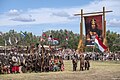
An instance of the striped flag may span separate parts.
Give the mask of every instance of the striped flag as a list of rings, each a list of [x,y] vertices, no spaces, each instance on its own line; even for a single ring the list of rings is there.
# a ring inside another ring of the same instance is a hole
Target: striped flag
[[[68,36],[66,36],[66,41],[68,41]]]
[[[52,41],[52,35],[50,34],[48,38],[48,41]]]
[[[11,38],[9,36],[9,41],[7,41],[11,44],[9,45],[12,45]]]
[[[21,31],[20,34],[24,37],[25,37],[28,35],[26,34],[25,33]]]
[[[18,41],[17,38],[15,38],[15,42],[17,45]]]
[[[5,39],[5,46],[7,46],[7,43]]]
[[[53,39],[53,44],[58,44],[59,43],[58,38],[53,38],[52,41]]]
[[[44,33],[43,32],[42,37],[46,37],[48,36]]]
[[[97,48],[101,51],[104,52],[107,48],[98,37],[97,35],[95,38],[95,43],[94,43]]]

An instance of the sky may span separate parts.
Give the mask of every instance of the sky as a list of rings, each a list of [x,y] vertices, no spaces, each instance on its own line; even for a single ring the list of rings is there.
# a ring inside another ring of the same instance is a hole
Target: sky
[[[120,33],[119,29],[120,27],[120,0],[0,0],[0,31],[4,32],[8,32],[9,30],[13,30],[13,29],[18,32],[23,31],[31,32],[36,35],[38,35],[38,36],[42,34],[42,32],[50,30],[55,30],[66,29],[74,32],[75,33],[80,33],[79,25],[80,23],[80,16],[74,16],[74,14],[79,13],[82,8],[84,13],[93,12],[102,11],[103,7],[104,6],[106,10],[110,10],[114,11],[110,13],[106,13],[107,29],[108,30],[115,32]],[[83,31],[84,31],[85,34],[85,28]],[[84,26],[83,27],[84,29]]]

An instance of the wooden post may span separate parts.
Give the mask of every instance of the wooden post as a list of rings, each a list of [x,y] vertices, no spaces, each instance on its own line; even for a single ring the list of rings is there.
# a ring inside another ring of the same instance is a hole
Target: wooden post
[[[78,50],[79,52],[83,52],[83,42],[82,37],[83,39],[82,35],[83,37],[83,9],[81,9],[81,16],[80,29],[80,40],[78,46]]]
[[[106,28],[105,21],[105,7],[103,7],[103,38],[105,38],[105,28],[106,30],[105,26]]]
[[[103,44],[107,46],[106,33],[106,26],[105,13],[105,7],[103,7]]]
[[[80,32],[80,38],[82,41],[83,31],[83,9],[81,9],[81,19]]]

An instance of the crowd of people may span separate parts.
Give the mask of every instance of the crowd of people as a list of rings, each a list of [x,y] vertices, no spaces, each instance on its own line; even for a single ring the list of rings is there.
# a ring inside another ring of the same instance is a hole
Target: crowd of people
[[[41,47],[41,50],[34,49],[36,50],[32,51],[32,55],[30,51],[30,53],[20,53],[15,50],[12,50],[6,53],[0,53],[0,74],[4,74],[17,73],[36,72],[41,72],[58,71],[64,71],[64,64],[63,60],[72,60],[73,67],[73,71],[76,71],[78,64],[79,60],[80,62],[80,69],[81,71],[85,70],[89,70],[90,66],[90,64],[89,60],[103,60],[101,61],[106,60],[104,61],[111,60],[120,60],[120,55],[119,53],[115,54],[117,53],[104,53],[104,54],[96,52],[89,52],[81,53],[81,54],[76,51],[73,49],[67,49],[57,50],[52,52],[44,49],[44,47]]]
[[[86,53],[76,54],[76,53],[72,56],[73,58],[72,59],[73,67],[73,71],[76,71],[78,64],[79,60],[80,62],[80,71],[87,70],[89,70],[90,66],[90,64],[89,60],[98,61],[120,61],[120,53],[119,52],[117,53],[110,53],[112,52],[108,53],[104,53],[92,52],[84,52]]]
[[[64,66],[63,59],[60,55],[57,55],[49,53],[49,51],[42,51],[41,49],[41,52],[35,51],[36,52],[31,54],[27,53],[29,54],[26,53],[22,54],[24,53],[19,53],[15,51],[10,51],[10,52],[6,54],[4,53],[0,53],[0,74],[4,74],[17,73],[35,72],[42,72],[57,71],[62,71],[64,70]]]
[[[120,61],[120,52],[113,52],[115,53],[111,52],[107,53],[103,53],[93,52],[95,53],[91,52],[88,52],[89,56],[90,54],[90,59],[93,60],[97,60],[108,61],[109,59],[109,61],[113,60]]]

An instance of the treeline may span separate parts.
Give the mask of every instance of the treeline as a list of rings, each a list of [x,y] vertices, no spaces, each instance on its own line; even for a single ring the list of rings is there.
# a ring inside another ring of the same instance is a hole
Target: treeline
[[[56,45],[58,45],[65,48],[77,49],[78,44],[79,40],[79,34],[76,34],[71,31],[63,30],[55,30],[57,31],[52,30],[51,31],[47,31],[43,33],[42,38],[43,36],[43,40],[44,38],[45,40],[44,44],[48,44],[50,43],[46,43],[48,38],[51,36],[52,36],[53,40],[54,38],[58,40],[58,44]],[[54,45],[54,44],[53,43],[53,45]]]
[[[110,51],[114,52],[119,51],[120,51],[120,34],[118,34],[115,32],[111,32],[108,30],[106,34],[106,36],[108,44]]]
[[[44,32],[39,36],[34,35],[32,32],[22,32],[22,31],[18,33],[16,31],[12,30],[11,30],[8,32],[4,33],[0,32],[0,46],[6,46],[4,45],[11,46],[30,46],[32,44],[40,44],[38,43],[45,45],[54,45],[59,46],[65,48],[77,49],[78,43],[79,43],[79,39],[80,35],[78,34],[73,33],[72,31],[64,30],[60,29],[62,30],[51,30]],[[107,31],[106,36],[107,36],[107,40],[110,51],[114,52],[115,51],[119,51],[120,49],[120,34],[118,34],[114,32]],[[49,42],[51,41],[48,40],[49,38],[50,37],[57,40],[59,42],[55,44]],[[88,48],[87,47],[86,51],[92,51],[92,49]],[[84,40],[83,38],[83,42],[85,42],[85,36],[83,36]]]
[[[79,34],[75,34],[71,31],[64,30],[60,29],[62,30],[58,30],[54,31],[56,30],[51,30],[44,32],[39,36],[33,35],[33,33],[29,32],[22,32],[22,31],[18,33],[16,31],[12,30],[8,31],[10,32],[2,33],[1,31],[0,36],[0,46],[5,46],[5,44],[8,46],[14,46],[18,45],[16,46],[22,46],[20,45],[25,46],[30,46],[32,44],[36,44],[40,43],[44,45],[49,45],[49,43],[48,39],[51,35],[53,39],[54,38],[58,40],[58,44],[52,44],[50,45],[54,45],[66,48],[72,48],[77,49],[78,44],[79,40]],[[41,40],[42,38],[42,42]]]
[[[15,32],[17,31],[11,30],[9,32],[3,33],[1,31],[0,36],[0,46],[6,46],[4,45],[10,46],[14,46],[18,45],[29,46],[31,42],[32,43],[36,43],[38,41],[39,37],[40,36],[36,36],[34,35],[30,32],[25,32],[27,31],[23,32],[22,31],[19,33]]]

